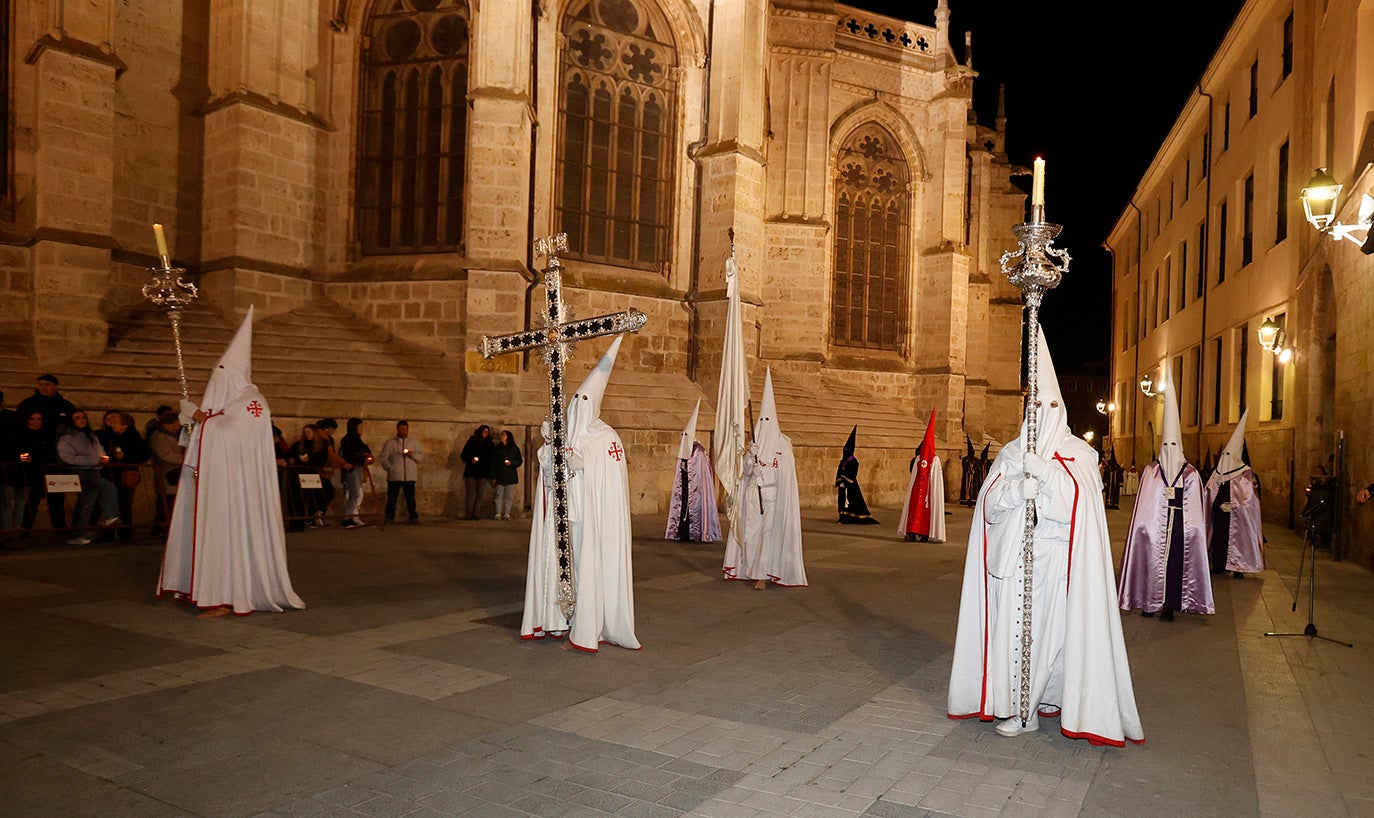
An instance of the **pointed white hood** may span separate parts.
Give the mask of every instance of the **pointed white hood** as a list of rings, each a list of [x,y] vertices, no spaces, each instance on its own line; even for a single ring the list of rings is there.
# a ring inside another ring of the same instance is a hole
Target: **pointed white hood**
[[[624,336],[617,336],[598,363],[585,378],[571,397],[567,411],[567,433],[564,439],[571,441],[588,431],[592,424],[598,420],[606,387]]]
[[[1036,452],[1043,457],[1056,451],[1063,439],[1071,434],[1067,422],[1067,411],[1043,329],[1038,333],[1037,372],[1037,439]],[[1024,418],[1020,430],[1020,441],[1024,448],[1027,436],[1027,428]]]
[[[1214,474],[1218,481],[1225,482],[1241,472],[1246,465],[1243,458],[1245,428],[1248,415],[1248,408],[1242,415],[1227,444],[1219,457]]]
[[[775,452],[783,436],[781,432],[776,413],[776,406],[770,366],[767,370],[760,413],[754,427],[753,440],[761,452]]]
[[[1166,481],[1172,483],[1178,476],[1187,461],[1183,453],[1176,386],[1173,379],[1173,374],[1166,363],[1162,373],[1164,400],[1161,441],[1158,458]]]
[[[252,324],[255,311],[251,305],[247,314],[210,375],[200,407],[206,413],[221,411],[246,389],[252,386],[251,360],[252,352]]]
[[[698,420],[701,400],[698,398],[695,408],[682,433],[682,437],[678,453],[678,458],[684,460],[690,459],[695,441],[696,428]]]

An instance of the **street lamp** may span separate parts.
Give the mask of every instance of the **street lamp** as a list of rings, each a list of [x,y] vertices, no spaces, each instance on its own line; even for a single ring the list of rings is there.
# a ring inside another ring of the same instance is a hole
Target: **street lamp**
[[[1148,397],[1153,397],[1157,394],[1153,390],[1153,377],[1150,373],[1146,373],[1140,378],[1139,387],[1142,393]]]
[[[1374,245],[1370,240],[1369,231],[1374,218],[1374,198],[1367,194],[1362,195],[1355,224],[1345,224],[1338,221],[1339,199],[1343,186],[1324,168],[1318,168],[1316,174],[1301,191],[1301,198],[1307,220],[1318,232],[1330,234],[1334,240],[1347,239],[1356,244],[1367,254],[1374,254]],[[1353,234],[1362,230],[1364,235],[1357,237]]]
[[[1266,317],[1258,329],[1258,335],[1261,346],[1267,351],[1273,352],[1276,346],[1281,346],[1281,339],[1283,335],[1283,331],[1281,327],[1269,317]]]
[[[1108,402],[1104,400],[1098,400],[1095,406],[1096,410],[1101,414],[1108,415],[1116,410],[1116,404],[1113,402]]]
[[[1090,444],[1092,443],[1095,437],[1095,432],[1090,429],[1085,431],[1083,435],[1084,440]]]
[[[1285,330],[1276,322],[1267,316],[1258,329],[1259,342],[1265,350],[1275,355],[1281,364],[1286,364],[1292,360],[1294,353],[1294,349],[1288,341]]]

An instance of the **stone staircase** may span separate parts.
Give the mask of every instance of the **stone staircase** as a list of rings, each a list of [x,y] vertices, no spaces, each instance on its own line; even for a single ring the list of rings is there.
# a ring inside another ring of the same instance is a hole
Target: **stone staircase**
[[[398,343],[384,331],[367,324],[334,303],[316,300],[284,314],[267,317],[254,323],[253,380],[268,399],[276,416],[311,418],[320,416],[382,418],[413,417],[437,421],[457,421],[462,400],[461,372],[444,356]],[[141,396],[160,395],[174,398],[179,392],[170,327],[162,313],[141,312],[111,326],[112,347],[96,358],[64,362],[57,371],[69,400],[94,406],[142,406]],[[204,306],[194,306],[182,317],[181,334],[191,400],[198,400],[210,371],[237,327],[237,321]]]
[[[254,382],[262,390],[288,440],[295,439],[299,424],[324,416],[365,418],[367,439],[375,446],[391,432],[391,421],[407,417],[426,449],[428,465],[419,485],[422,504],[434,512],[455,513],[463,491],[456,454],[478,423],[514,429],[523,448],[539,446],[538,427],[547,410],[546,370],[536,363],[517,378],[513,403],[499,418],[483,408],[465,406],[461,356],[447,356],[403,342],[333,302],[316,299],[289,312],[260,319],[254,327]],[[838,373],[823,371],[805,377],[783,370],[773,372],[779,420],[797,451],[804,506],[817,507],[834,501],[830,488],[845,439],[854,423],[860,425],[859,452],[870,502],[894,501],[905,489],[908,460],[923,434],[925,421],[873,396]],[[40,366],[34,359],[0,350],[0,384],[11,407],[32,392],[35,375],[45,370],[59,376],[63,395],[96,416],[111,407],[133,412],[140,426],[159,403],[175,404],[180,392],[169,324],[164,313],[150,308],[129,312],[110,324],[110,345],[102,354]],[[683,373],[635,369],[624,352],[606,392],[602,416],[620,432],[632,461],[634,509],[638,514],[666,508],[681,431],[698,396],[703,399],[697,437],[707,443],[714,425],[715,384],[696,384]],[[199,400],[209,373],[239,322],[201,302],[185,311],[180,325],[191,400]],[[565,385],[571,394],[609,342],[585,342],[571,363]],[[765,372],[751,372],[751,421],[757,416]],[[526,470],[525,483],[533,484],[534,471]]]

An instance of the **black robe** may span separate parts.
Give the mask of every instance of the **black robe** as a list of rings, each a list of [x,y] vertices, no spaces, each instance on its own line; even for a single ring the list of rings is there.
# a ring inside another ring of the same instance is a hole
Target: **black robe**
[[[859,462],[852,454],[842,460],[837,470],[835,485],[837,489],[838,511],[838,522],[845,524],[875,524],[879,522],[871,516],[857,480]]]

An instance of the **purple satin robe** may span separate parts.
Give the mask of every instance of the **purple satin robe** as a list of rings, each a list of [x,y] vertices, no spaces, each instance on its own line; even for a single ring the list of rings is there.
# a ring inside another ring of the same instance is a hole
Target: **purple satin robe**
[[[1168,527],[1169,513],[1166,486],[1159,463],[1155,461],[1142,470],[1134,509],[1125,547],[1118,589],[1119,603],[1123,610],[1139,609],[1153,613],[1164,607],[1169,554]],[[1206,512],[1200,476],[1193,466],[1185,465],[1175,484],[1183,494],[1183,518],[1181,596],[1180,611],[1211,614],[1215,610],[1210,580]]]
[[[1263,539],[1261,528],[1261,508],[1255,485],[1255,476],[1248,466],[1229,480],[1230,494],[1229,532],[1213,532],[1209,537],[1220,534],[1226,537],[1228,545],[1224,566],[1225,570],[1247,573],[1256,573],[1264,570]],[[1207,484],[1205,491],[1206,506],[1209,511],[1214,508],[1221,485],[1218,475],[1214,474]]]
[[[691,541],[704,542],[718,542],[721,538],[719,514],[715,491],[715,481],[706,449],[701,443],[694,441],[691,459],[684,461],[679,458],[675,472],[665,537],[670,540],[679,540],[679,527],[683,506],[683,469],[686,469],[686,484],[688,527]]]

